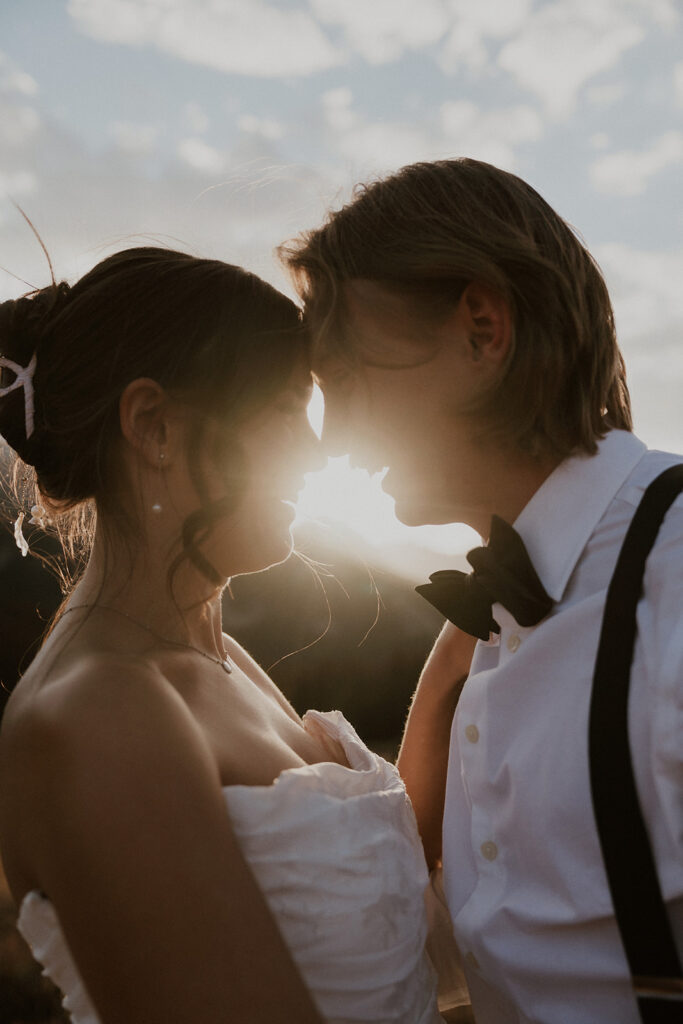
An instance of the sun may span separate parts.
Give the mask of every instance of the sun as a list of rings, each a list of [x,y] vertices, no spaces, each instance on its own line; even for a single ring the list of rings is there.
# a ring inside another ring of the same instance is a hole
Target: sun
[[[347,538],[349,530],[365,544],[374,548],[380,560],[401,573],[421,579],[424,572],[446,566],[450,557],[454,564],[461,562],[464,553],[482,542],[475,530],[461,524],[438,526],[430,525],[411,527],[402,524],[395,515],[393,499],[381,489],[381,482],[386,470],[372,474],[363,469],[351,466],[348,456],[328,458],[326,466],[320,471],[306,474],[306,481],[297,503],[297,522],[320,521],[339,526]],[[321,390],[315,385],[308,409],[309,422],[317,435],[321,436],[324,411],[324,400]]]

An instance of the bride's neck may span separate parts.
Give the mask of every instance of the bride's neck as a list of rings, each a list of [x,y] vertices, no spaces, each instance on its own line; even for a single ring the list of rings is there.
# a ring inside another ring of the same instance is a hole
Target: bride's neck
[[[69,606],[92,605],[116,610],[164,637],[181,640],[208,650],[221,645],[221,590],[205,578],[188,559],[182,559],[173,573],[168,574],[180,550],[159,532],[150,544],[114,538],[98,526],[88,565],[69,601]]]

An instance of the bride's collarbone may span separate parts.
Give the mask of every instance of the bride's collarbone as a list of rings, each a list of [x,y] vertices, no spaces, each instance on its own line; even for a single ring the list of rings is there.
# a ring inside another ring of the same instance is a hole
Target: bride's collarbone
[[[270,785],[283,770],[330,760],[329,750],[306,730],[302,720],[278,690],[276,695],[261,685],[259,680],[252,680],[237,669],[231,676],[215,681],[215,685],[209,685],[207,680],[185,697],[193,715],[202,729],[213,752],[223,785]]]

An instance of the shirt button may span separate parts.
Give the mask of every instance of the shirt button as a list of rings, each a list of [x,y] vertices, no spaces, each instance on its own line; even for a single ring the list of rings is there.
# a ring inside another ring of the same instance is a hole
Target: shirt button
[[[494,861],[498,855],[498,849],[496,845],[493,841],[486,841],[481,845],[480,850],[484,858],[489,861]]]
[[[479,731],[476,725],[470,723],[465,729],[465,735],[468,741],[474,744],[478,742],[479,738]]]
[[[518,634],[511,634],[507,640],[507,647],[509,651],[513,653],[517,651],[521,644],[521,640]]]
[[[479,963],[476,957],[473,952],[469,951],[464,955],[464,960],[467,965],[473,969],[478,970],[479,968]]]

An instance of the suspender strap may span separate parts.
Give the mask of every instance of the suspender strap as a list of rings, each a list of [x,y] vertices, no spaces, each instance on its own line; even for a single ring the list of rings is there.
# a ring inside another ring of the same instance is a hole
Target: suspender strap
[[[683,973],[661,893],[657,871],[636,788],[628,736],[628,702],[631,666],[636,634],[636,608],[641,595],[645,563],[667,511],[683,488],[683,463],[665,470],[647,489],[628,529],[608,591],[593,681],[589,726],[589,759],[593,806],[616,919],[633,979],[641,1020],[647,1024],[673,1024],[683,1019]]]

